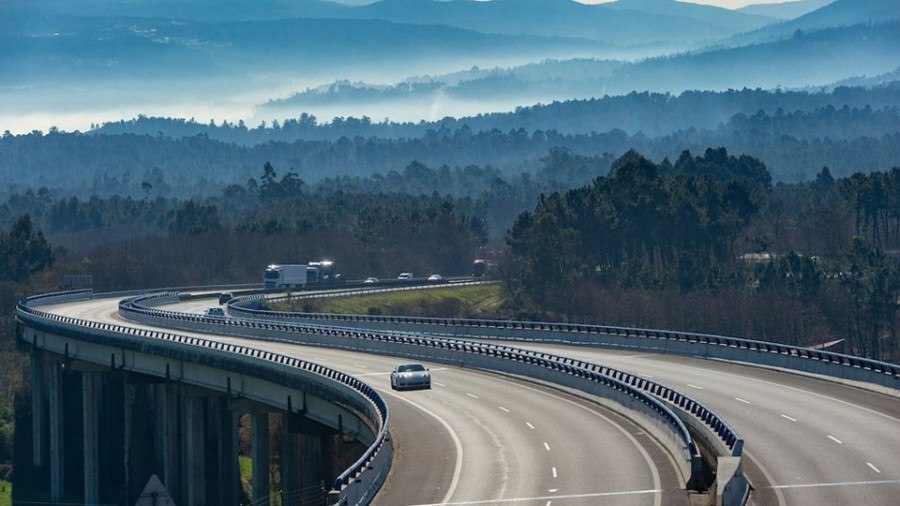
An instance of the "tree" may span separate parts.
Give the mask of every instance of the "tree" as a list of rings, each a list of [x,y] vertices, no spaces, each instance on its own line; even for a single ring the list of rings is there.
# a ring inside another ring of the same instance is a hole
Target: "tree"
[[[51,247],[40,230],[35,233],[30,215],[26,214],[19,217],[11,227],[9,232],[0,232],[0,258],[3,262],[0,266],[1,279],[17,282],[23,282],[30,276],[52,265],[54,260],[54,254]]]

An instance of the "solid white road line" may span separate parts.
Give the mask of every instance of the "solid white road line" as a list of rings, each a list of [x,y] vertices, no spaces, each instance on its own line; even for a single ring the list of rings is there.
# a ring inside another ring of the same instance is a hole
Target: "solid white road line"
[[[645,490],[614,492],[565,495],[559,496],[525,497],[516,498],[500,499],[479,500],[475,501],[437,503],[414,505],[417,506],[470,506],[486,504],[493,504],[531,502],[542,500],[571,499],[584,499],[636,495],[658,494],[664,491],[657,489],[654,490]]]
[[[396,394],[389,390],[377,389],[381,392],[406,402],[437,420],[448,432],[453,440],[456,452],[456,460],[452,480],[445,495],[439,504],[447,504],[450,498],[455,492],[458,485],[462,469],[463,453],[461,441],[460,439],[449,423],[433,412],[401,395]]]
[[[775,486],[769,488],[780,489],[792,489],[813,488],[834,487],[857,486],[873,485],[894,484],[900,484],[900,480],[880,480],[878,481],[864,481],[846,482],[824,483],[806,484],[784,485]]]

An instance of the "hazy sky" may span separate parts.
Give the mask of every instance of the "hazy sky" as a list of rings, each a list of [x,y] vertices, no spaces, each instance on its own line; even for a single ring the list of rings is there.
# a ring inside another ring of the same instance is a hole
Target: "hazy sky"
[[[689,3],[712,5],[725,8],[734,9],[746,6],[750,4],[777,3],[787,3],[782,0],[678,0]],[[576,0],[582,3],[594,4],[599,3],[605,3],[616,0]]]

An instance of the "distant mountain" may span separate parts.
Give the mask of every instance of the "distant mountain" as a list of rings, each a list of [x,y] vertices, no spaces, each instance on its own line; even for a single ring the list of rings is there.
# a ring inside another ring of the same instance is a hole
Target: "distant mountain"
[[[806,31],[832,27],[849,26],[864,23],[883,23],[895,20],[900,20],[900,0],[837,0],[827,5],[793,20],[775,24],[734,37],[730,42],[740,45],[752,42],[770,41],[791,36],[798,30]]]
[[[888,73],[895,71],[900,60],[900,22],[880,25],[857,25],[797,34],[788,40],[652,59],[634,63],[593,60],[553,61],[506,69],[475,70],[462,74],[411,79],[393,86],[380,86],[342,81],[263,104],[263,110],[283,112],[287,116],[308,112],[326,117],[350,115],[352,111],[366,111],[366,105],[390,105],[395,115],[412,104],[442,103],[450,109],[447,113],[455,116],[471,113],[466,104],[490,103],[501,110],[513,110],[517,105],[626,94],[634,90],[677,93],[688,90],[725,90],[749,87],[761,89],[827,87],[844,79],[887,74],[879,83],[893,80]]]
[[[737,9],[738,12],[758,15],[785,20],[789,20],[797,18],[827,5],[836,0],[799,0],[789,2],[777,3],[753,4]]]
[[[623,11],[634,11],[657,15],[694,19],[737,31],[748,31],[776,21],[774,17],[711,6],[672,0],[619,0],[611,3],[601,4],[606,8]]]
[[[678,44],[719,39],[764,26],[773,19],[721,9],[665,0],[624,0],[623,5],[609,4],[589,5],[567,0],[498,0],[481,2],[469,0],[383,0],[376,3],[351,9],[348,16],[382,19],[411,24],[443,24],[488,33],[513,34],[528,34],[544,36],[566,36],[614,42],[619,45],[657,43]]]
[[[403,69],[415,71],[417,61],[432,66],[444,61],[449,68],[458,67],[460,61],[483,65],[494,60],[537,60],[585,56],[602,52],[602,45],[595,41],[554,37],[492,35],[446,26],[400,24],[376,19],[299,19],[210,23],[148,18],[43,18],[38,31],[0,36],[0,85],[24,84],[38,82],[106,81],[121,78],[157,79],[225,78],[238,82],[257,74],[314,75],[318,72],[340,73],[361,69]]]

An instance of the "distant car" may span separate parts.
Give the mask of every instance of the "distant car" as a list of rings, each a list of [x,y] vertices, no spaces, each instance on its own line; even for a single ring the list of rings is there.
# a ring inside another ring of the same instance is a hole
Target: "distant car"
[[[205,310],[205,315],[211,317],[226,317],[225,313],[223,309],[219,307],[211,307]]]
[[[218,300],[220,305],[225,304],[232,300],[235,296],[231,293],[227,292],[223,293],[221,293]]]
[[[397,279],[400,280],[412,280],[415,278],[414,277],[413,273],[409,272],[402,272],[404,273],[400,273]]]
[[[442,281],[443,277],[439,274],[432,274],[426,279],[430,282],[437,282]]]
[[[369,277],[365,279],[363,283],[366,284],[376,284],[380,282],[379,278],[373,277]]]
[[[416,388],[431,389],[431,379],[429,370],[419,363],[401,363],[394,368],[390,375],[391,385],[392,389],[399,390],[407,388]]]

